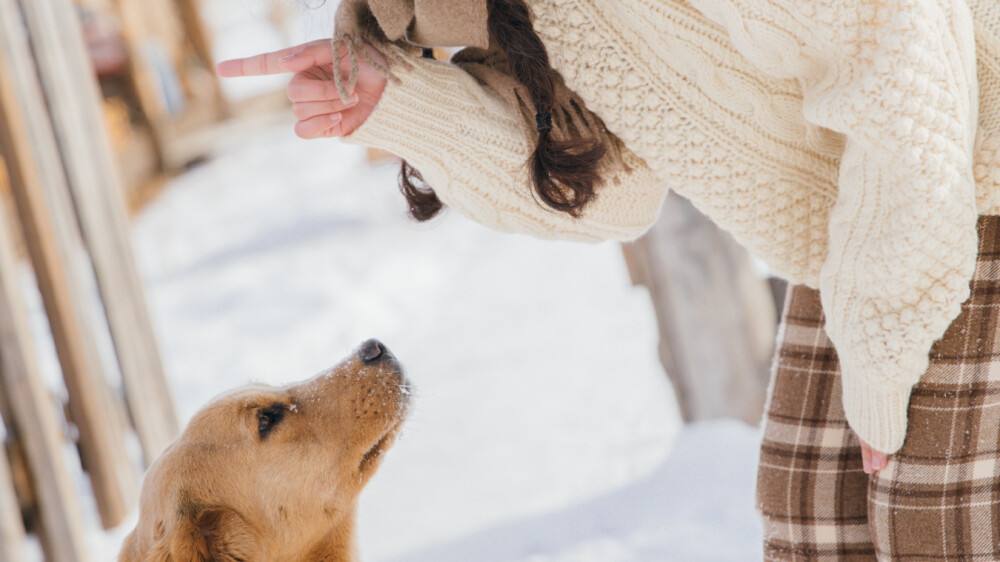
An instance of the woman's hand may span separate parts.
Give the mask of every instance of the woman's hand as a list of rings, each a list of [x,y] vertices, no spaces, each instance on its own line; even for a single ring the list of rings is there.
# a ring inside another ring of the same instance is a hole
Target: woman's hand
[[[287,95],[293,103],[293,112],[298,121],[295,127],[296,135],[305,139],[339,137],[351,134],[362,125],[375,108],[386,86],[386,77],[371,67],[363,56],[359,56],[357,81],[350,102],[343,103],[333,79],[333,42],[324,39],[277,51],[244,58],[222,61],[218,66],[218,74],[223,77],[255,76],[288,73],[294,73],[287,89]],[[337,68],[345,78],[349,74],[351,62],[345,47],[340,46]],[[366,43],[365,48],[372,59],[384,67],[388,65],[384,55]]]
[[[882,469],[887,465],[889,456],[874,449],[861,439],[861,448],[863,463],[863,469],[866,474],[872,474]]]

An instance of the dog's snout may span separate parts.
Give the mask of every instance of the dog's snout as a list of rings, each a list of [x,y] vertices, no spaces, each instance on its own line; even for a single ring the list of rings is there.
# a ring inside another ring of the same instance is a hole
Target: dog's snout
[[[359,355],[362,360],[367,363],[375,362],[388,353],[384,345],[376,339],[370,339],[362,344],[359,350]]]

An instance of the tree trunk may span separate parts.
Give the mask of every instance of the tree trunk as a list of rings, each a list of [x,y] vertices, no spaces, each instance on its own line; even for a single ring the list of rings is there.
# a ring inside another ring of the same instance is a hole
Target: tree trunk
[[[656,312],[660,334],[659,354],[663,365],[675,389],[683,419],[687,421],[721,417],[734,417],[756,426],[762,414],[776,331],[775,305],[769,282],[755,271],[747,253],[730,235],[720,230],[686,200],[671,192],[666,201],[659,220],[644,237],[623,247],[633,281],[648,288]]]

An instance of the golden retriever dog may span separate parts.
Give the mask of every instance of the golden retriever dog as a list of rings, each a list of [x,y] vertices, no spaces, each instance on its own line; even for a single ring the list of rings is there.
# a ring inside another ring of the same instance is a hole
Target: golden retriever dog
[[[409,385],[398,362],[380,341],[368,340],[343,362],[305,382],[280,388],[257,385],[239,389],[212,401],[194,416],[183,433],[148,470],[141,489],[138,524],[124,542],[119,562],[319,562],[356,561],[355,520],[358,495],[378,467],[385,451],[392,445],[405,417],[409,400]]]

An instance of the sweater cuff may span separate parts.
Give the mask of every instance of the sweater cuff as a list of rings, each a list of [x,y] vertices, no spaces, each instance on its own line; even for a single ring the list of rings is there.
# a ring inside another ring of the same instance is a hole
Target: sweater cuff
[[[389,80],[381,97],[371,114],[359,128],[343,140],[385,150],[407,159],[416,157],[420,160],[421,172],[428,176],[427,166],[444,167],[450,152],[461,149],[473,135],[467,128],[475,128],[479,122],[493,123],[493,134],[504,148],[511,150],[516,143],[502,140],[513,131],[521,132],[519,122],[504,115],[502,104],[495,102],[496,108],[484,107],[485,99],[469,99],[468,90],[473,77],[458,72],[447,63],[422,59],[397,61],[393,68],[396,79]],[[481,98],[490,98],[489,94],[480,93]]]
[[[430,104],[423,104],[417,91],[407,92],[408,89],[419,88],[420,84],[418,81],[396,79],[388,81],[381,97],[370,115],[359,128],[349,135],[342,137],[344,141],[391,151],[399,141],[406,139],[406,135],[417,135],[421,142],[431,141],[433,137],[426,129],[414,127],[410,130],[404,130],[418,120],[414,117],[425,114],[429,110],[435,113]],[[397,157],[405,155],[396,153]],[[394,72],[400,71],[394,68]]]
[[[893,454],[901,448],[906,438],[908,407],[912,386],[889,387],[871,384],[862,377],[843,375],[842,379],[843,389],[843,403],[848,423],[861,439],[877,451],[887,454]]]

